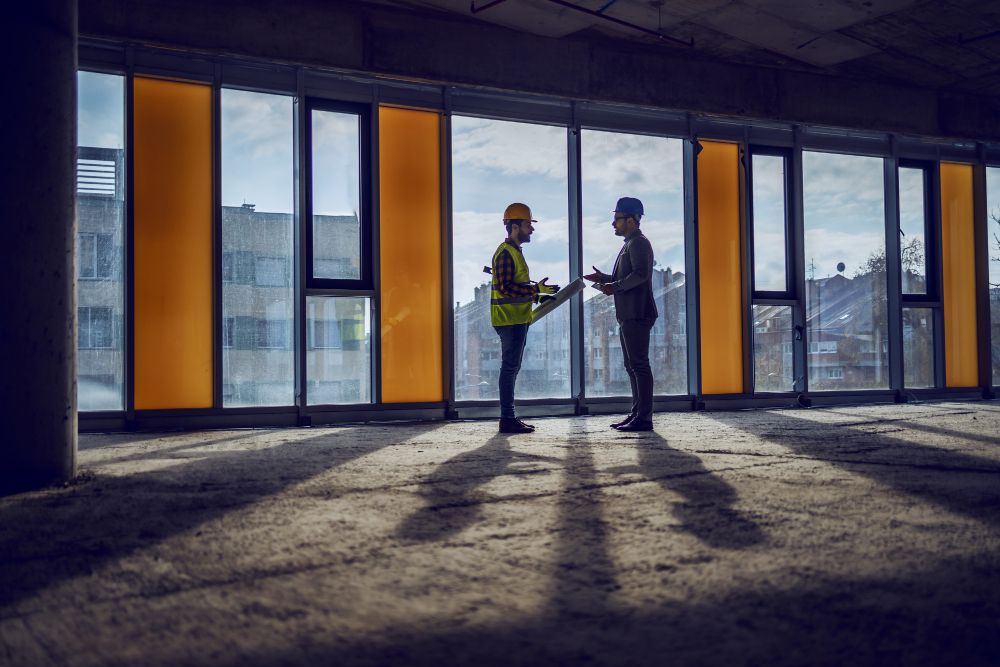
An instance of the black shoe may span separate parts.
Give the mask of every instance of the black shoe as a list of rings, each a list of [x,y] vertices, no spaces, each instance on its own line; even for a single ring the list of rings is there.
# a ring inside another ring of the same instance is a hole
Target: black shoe
[[[618,431],[626,432],[653,431],[653,425],[652,421],[637,419],[635,419],[617,428]]]
[[[500,418],[499,423],[499,433],[514,434],[533,433],[534,429],[524,424],[515,418]]]
[[[535,431],[535,426],[522,421],[521,419],[517,418],[514,419],[523,427],[530,429],[531,431]]]
[[[630,414],[620,421],[610,424],[610,427],[616,429],[629,423],[635,419],[635,414]]]

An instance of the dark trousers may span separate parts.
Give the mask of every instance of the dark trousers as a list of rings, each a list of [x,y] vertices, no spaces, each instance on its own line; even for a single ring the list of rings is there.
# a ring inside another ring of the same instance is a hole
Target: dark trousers
[[[631,413],[641,420],[652,421],[653,378],[649,358],[649,347],[651,330],[655,321],[654,319],[630,319],[619,322],[619,332],[624,358],[624,364],[630,379],[633,402]]]
[[[499,376],[499,384],[500,414],[503,418],[515,418],[514,395],[514,390],[516,378],[520,369],[528,330],[528,324],[511,325],[494,327],[500,337],[501,345],[501,366]]]

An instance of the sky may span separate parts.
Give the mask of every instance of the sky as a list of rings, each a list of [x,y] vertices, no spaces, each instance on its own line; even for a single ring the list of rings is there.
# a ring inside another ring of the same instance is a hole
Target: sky
[[[124,80],[123,76],[86,72],[80,71],[78,75],[78,144],[83,146],[120,149],[124,147]]]
[[[752,193],[754,250],[754,288],[759,291],[786,291],[786,284],[785,191],[785,160],[782,156],[761,155],[753,155]]]
[[[861,269],[871,253],[884,253],[885,241],[883,159],[872,157],[803,151],[804,241],[806,277],[821,278],[836,275],[838,263],[845,263],[844,275],[851,278]]]

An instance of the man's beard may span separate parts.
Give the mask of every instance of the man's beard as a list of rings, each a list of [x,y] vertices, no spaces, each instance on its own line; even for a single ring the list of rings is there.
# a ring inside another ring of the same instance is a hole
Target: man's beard
[[[526,233],[522,231],[518,231],[518,239],[519,243],[525,243],[530,242],[530,234]]]

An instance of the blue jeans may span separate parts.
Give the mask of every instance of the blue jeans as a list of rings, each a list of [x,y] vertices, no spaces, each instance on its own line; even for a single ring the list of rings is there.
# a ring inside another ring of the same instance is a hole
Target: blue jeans
[[[528,324],[514,324],[516,325],[498,326],[494,327],[501,340],[501,366],[499,376],[499,386],[500,414],[502,418],[515,418],[514,395],[515,380],[520,369],[528,330]]]

